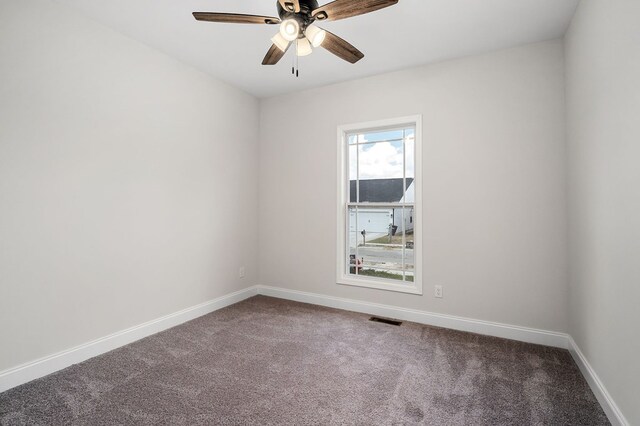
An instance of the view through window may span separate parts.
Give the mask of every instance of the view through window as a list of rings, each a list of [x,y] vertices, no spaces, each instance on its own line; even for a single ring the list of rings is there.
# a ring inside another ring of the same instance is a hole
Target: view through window
[[[346,163],[348,167],[347,197],[344,203],[346,224],[345,275],[351,278],[405,284],[413,284],[415,277],[415,263],[414,244],[416,177],[415,157],[416,129],[414,125],[397,128],[363,132],[355,131],[345,133]]]

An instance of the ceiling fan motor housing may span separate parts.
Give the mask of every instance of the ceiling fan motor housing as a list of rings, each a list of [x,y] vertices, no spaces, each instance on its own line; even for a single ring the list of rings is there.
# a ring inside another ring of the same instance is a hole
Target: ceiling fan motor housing
[[[301,33],[301,37],[305,28],[312,23],[315,19],[311,15],[312,11],[318,8],[318,0],[299,0],[300,12],[296,13],[290,10],[284,9],[278,0],[277,5],[277,9],[279,17],[283,21],[287,19],[295,19],[299,23],[302,30]],[[287,4],[286,0],[284,4]]]

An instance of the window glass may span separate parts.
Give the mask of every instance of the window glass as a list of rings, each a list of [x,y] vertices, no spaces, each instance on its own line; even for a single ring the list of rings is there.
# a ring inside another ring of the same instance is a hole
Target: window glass
[[[415,274],[414,241],[413,231],[414,227],[415,177],[415,131],[412,127],[400,129],[348,134],[347,152],[349,180],[348,184],[349,202],[346,213],[348,234],[346,244],[347,249],[346,272],[349,276],[360,279],[413,283]],[[371,203],[384,204],[375,206]]]

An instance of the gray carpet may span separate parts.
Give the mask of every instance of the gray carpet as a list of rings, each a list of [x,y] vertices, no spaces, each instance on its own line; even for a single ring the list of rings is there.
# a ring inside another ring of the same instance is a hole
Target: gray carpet
[[[366,315],[258,296],[0,394],[0,423],[4,425],[29,424],[54,425],[174,424],[179,425],[351,424],[370,425],[415,424],[434,425],[605,425],[609,422],[567,351],[409,323],[397,327],[369,321]]]

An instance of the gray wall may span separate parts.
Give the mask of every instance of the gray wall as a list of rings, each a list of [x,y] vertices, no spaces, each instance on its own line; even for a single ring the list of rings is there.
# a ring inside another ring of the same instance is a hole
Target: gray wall
[[[0,4],[0,325],[0,371],[258,283],[549,330],[569,331],[631,423],[640,423],[640,410],[634,399],[640,377],[637,334],[640,267],[640,173],[639,4],[636,0],[583,0],[565,42],[553,41],[383,75],[261,101],[77,15],[73,11],[44,0],[3,0]],[[336,126],[342,124],[422,113],[424,121],[424,296],[418,296],[335,285]],[[444,285],[445,299],[432,297],[434,284]],[[238,267],[247,266],[247,278],[238,279]],[[565,130],[565,70],[567,125]]]
[[[257,283],[257,179],[258,101],[248,95],[84,18],[67,8],[42,0],[1,0],[0,5],[0,329],[0,371],[206,301]],[[238,267],[247,265],[247,278],[238,280]]]
[[[260,184],[260,283],[328,295],[557,331],[567,331],[567,269],[563,42],[553,41],[373,77],[261,101]],[[337,125],[403,116],[423,114],[424,226],[424,297],[336,284],[336,223]],[[433,285],[444,285],[444,299],[433,298]],[[283,212],[288,212],[286,232],[282,228]]]
[[[636,0],[586,0],[581,2],[566,38],[569,179],[570,269],[570,332],[608,390],[631,424],[640,424],[640,364],[639,360],[640,346],[638,327],[640,323],[640,3]]]

